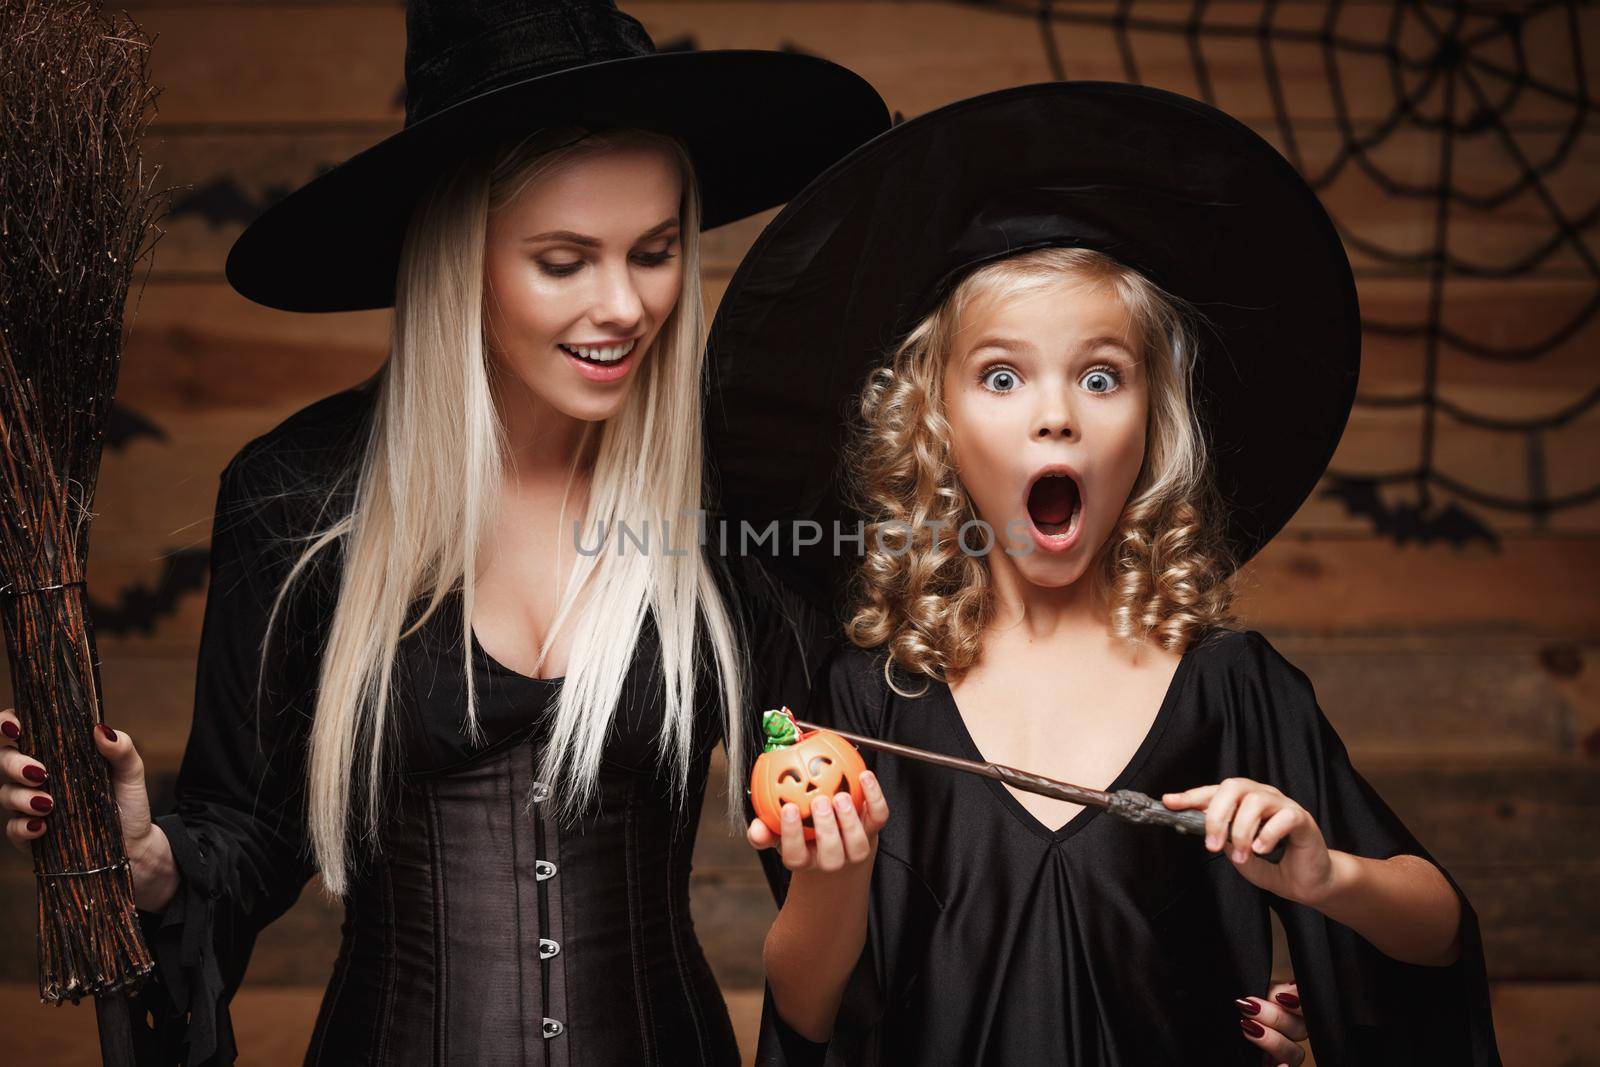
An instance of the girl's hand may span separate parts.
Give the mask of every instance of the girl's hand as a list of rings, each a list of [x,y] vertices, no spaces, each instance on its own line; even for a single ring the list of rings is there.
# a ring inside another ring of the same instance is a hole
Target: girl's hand
[[[1234,1001],[1241,1014],[1241,1027],[1246,1040],[1263,1051],[1262,1062],[1266,1067],[1299,1067],[1305,1060],[1306,1052],[1298,1043],[1306,1040],[1308,1035],[1299,1000],[1297,985],[1291,982],[1272,985],[1266,998],[1246,997]]]
[[[1333,862],[1321,832],[1307,810],[1272,786],[1243,778],[1229,778],[1221,783],[1163,795],[1162,802],[1172,809],[1205,808],[1207,849],[1214,852],[1226,849],[1237,871],[1251,883],[1288,900],[1313,906],[1332,888]],[[1259,857],[1286,840],[1285,853],[1277,865]]]
[[[102,756],[110,763],[114,795],[119,811],[125,846],[133,878],[136,907],[149,911],[163,910],[176,892],[178,879],[169,844],[163,831],[152,822],[142,760],[128,735],[103,725],[95,727],[94,741]],[[48,790],[48,770],[40,761],[24,755],[16,748],[22,733],[20,721],[12,708],[0,710],[0,810],[6,818],[6,837],[18,850],[29,851],[32,841],[47,833],[54,802]]]
[[[759,849],[777,847],[785,866],[792,871],[814,870],[831,873],[861,864],[870,864],[875,855],[878,834],[889,818],[889,808],[874,774],[866,772],[860,776],[866,807],[858,813],[848,792],[836,793],[830,804],[828,797],[818,796],[812,800],[812,824],[816,837],[811,843],[805,840],[798,805],[786,803],[781,811],[781,834],[776,837],[760,818],[752,821],[746,837],[752,847]]]

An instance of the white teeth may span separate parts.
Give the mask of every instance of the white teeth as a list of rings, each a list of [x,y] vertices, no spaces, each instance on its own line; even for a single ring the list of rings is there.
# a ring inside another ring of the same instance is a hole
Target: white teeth
[[[595,347],[563,344],[559,345],[565,350],[584,359],[597,362],[615,362],[626,356],[634,348],[635,341],[630,341],[622,345]]]

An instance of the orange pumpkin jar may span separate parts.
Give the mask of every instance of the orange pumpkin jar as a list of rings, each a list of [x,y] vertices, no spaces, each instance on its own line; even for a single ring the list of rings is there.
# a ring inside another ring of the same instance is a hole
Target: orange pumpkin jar
[[[838,735],[822,729],[801,734],[794,726],[792,713],[786,708],[764,713],[765,749],[754,764],[749,790],[755,813],[775,835],[781,833],[780,813],[785,802],[798,805],[806,841],[816,839],[811,816],[811,803],[818,794],[830,799],[837,793],[848,792],[858,812],[865,803],[860,776],[867,768],[855,747]]]

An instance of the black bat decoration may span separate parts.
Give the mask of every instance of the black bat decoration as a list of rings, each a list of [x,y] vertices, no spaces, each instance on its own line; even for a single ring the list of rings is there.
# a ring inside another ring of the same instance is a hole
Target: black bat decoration
[[[191,186],[189,192],[175,199],[170,214],[174,218],[185,216],[198,216],[213,227],[250,223],[268,207],[287,196],[295,186],[291,184],[273,184],[262,188],[259,194],[252,194],[241,188],[232,177],[218,177],[198,186]]]
[[[662,42],[656,47],[659,53],[699,51],[698,39],[693,34],[686,34]]]
[[[134,441],[143,438],[158,441],[167,441],[167,434],[158,425],[124,405],[114,404],[105,428],[105,446],[115,452],[121,452]]]
[[[1499,538],[1481,522],[1454,502],[1433,510],[1405,502],[1392,505],[1385,503],[1376,480],[1332,476],[1322,495],[1343,502],[1348,515],[1369,520],[1376,531],[1402,545],[1414,541],[1421,545],[1442,542],[1461,548],[1474,541],[1480,541],[1492,548],[1499,549]]]
[[[152,635],[159,621],[173,615],[185,597],[205,589],[209,565],[209,548],[190,548],[166,554],[162,574],[153,587],[141,582],[133,584],[117,592],[115,603],[104,603],[88,595],[88,606],[96,633],[125,636],[136,632],[145,636]]]

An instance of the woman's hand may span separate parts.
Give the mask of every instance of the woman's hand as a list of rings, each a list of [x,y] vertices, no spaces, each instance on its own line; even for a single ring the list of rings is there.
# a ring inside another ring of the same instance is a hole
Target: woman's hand
[[[178,876],[166,835],[152,821],[142,761],[129,736],[101,724],[94,731],[95,746],[110,764],[113,789],[120,816],[125,848],[132,872],[136,907],[144,911],[161,911],[177,892]],[[20,721],[12,708],[0,710],[0,809],[6,816],[6,836],[15,847],[26,852],[33,841],[49,831],[49,817],[55,805],[49,791],[49,770],[40,761],[24,755],[16,748],[22,733]]]
[[[746,840],[756,849],[776,847],[785,866],[792,871],[836,872],[861,864],[870,864],[875,855],[878,834],[889,819],[888,804],[874,775],[866,771],[860,778],[865,802],[864,811],[857,811],[848,792],[840,792],[831,799],[820,795],[812,800],[812,824],[816,837],[811,843],[805,840],[798,805],[785,803],[781,811],[781,834],[776,837],[760,818],[751,821]]]
[[[1230,778],[1220,783],[1163,795],[1162,802],[1174,810],[1205,808],[1207,849],[1214,852],[1226,849],[1235,867],[1246,880],[1285,899],[1315,907],[1332,890],[1334,871],[1333,861],[1322,834],[1313,818],[1304,808],[1272,786],[1244,778]],[[1259,854],[1271,851],[1281,842],[1287,842],[1282,860],[1275,865],[1260,858]]]
[[[1297,985],[1291,982],[1272,985],[1266,998],[1246,997],[1234,1001],[1241,1014],[1241,1027],[1246,1040],[1262,1050],[1262,1063],[1267,1067],[1299,1067],[1306,1059],[1306,1052],[1298,1043],[1306,1040],[1308,1035],[1301,1009]]]

